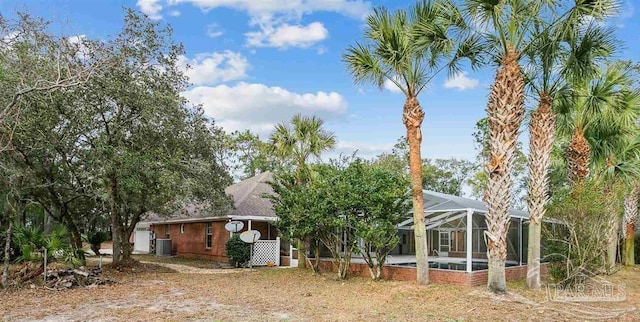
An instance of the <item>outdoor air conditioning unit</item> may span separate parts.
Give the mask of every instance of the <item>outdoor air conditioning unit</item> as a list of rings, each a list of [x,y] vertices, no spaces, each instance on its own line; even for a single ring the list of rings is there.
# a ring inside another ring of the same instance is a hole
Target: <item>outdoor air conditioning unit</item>
[[[156,239],[156,256],[170,256],[171,254],[172,249],[171,244],[171,239]]]

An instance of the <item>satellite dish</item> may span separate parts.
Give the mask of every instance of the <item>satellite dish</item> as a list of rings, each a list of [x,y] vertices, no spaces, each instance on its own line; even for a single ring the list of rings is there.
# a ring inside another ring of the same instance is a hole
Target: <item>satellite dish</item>
[[[235,233],[239,232],[240,231],[244,228],[244,226],[243,222],[239,221],[231,221],[225,224],[225,229],[230,232]]]
[[[256,242],[261,236],[260,232],[256,230],[249,230],[251,231],[246,231],[240,234],[240,239],[246,243],[252,244]]]

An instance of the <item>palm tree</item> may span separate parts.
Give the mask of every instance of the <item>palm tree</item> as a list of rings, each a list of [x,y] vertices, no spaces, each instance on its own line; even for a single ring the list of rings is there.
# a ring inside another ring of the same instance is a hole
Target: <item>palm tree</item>
[[[608,210],[605,216],[609,216],[609,229],[605,232],[607,239],[607,247],[604,260],[606,272],[613,273],[616,266],[616,256],[618,248],[619,235],[621,219],[626,225],[633,222],[637,214],[637,183],[640,176],[640,140],[638,136],[638,129],[636,126],[634,134],[628,135],[625,133],[621,133],[620,137],[616,137],[612,140],[608,137],[603,140],[614,141],[609,157],[605,160],[601,160],[593,168],[598,169],[598,174],[605,182],[605,189],[604,193],[607,194],[607,206]],[[620,199],[616,194],[615,185],[622,185],[625,194],[624,199],[624,214],[621,218],[619,208]],[[637,93],[635,104],[636,105],[640,104],[640,93]],[[628,255],[628,249],[625,248],[625,259]],[[625,247],[628,243],[628,235],[625,235],[626,239]],[[630,234],[633,240],[635,231]],[[633,253],[631,259],[633,260]]]
[[[580,22],[586,14],[598,20],[607,14],[613,5],[608,1],[569,1],[563,2],[531,0],[464,0],[466,18],[478,25],[477,32],[485,42],[484,52],[498,67],[494,82],[491,87],[487,109],[489,129],[489,156],[486,168],[489,180],[484,199],[488,206],[486,239],[488,244],[488,290],[497,293],[506,292],[505,266],[507,250],[507,234],[509,226],[509,211],[511,207],[511,173],[520,126],[525,114],[525,80],[521,64],[521,60],[530,47],[536,44],[536,40],[540,33],[567,19]]]
[[[609,229],[605,233],[608,240],[605,262],[607,271],[612,272],[615,267],[620,219],[614,186],[622,181],[628,188],[633,185],[638,177],[637,162],[639,147],[637,142],[638,130],[637,120],[640,116],[640,91],[633,87],[634,75],[631,62],[615,62],[607,65],[596,77],[574,80],[571,93],[559,99],[558,110],[559,121],[557,129],[566,137],[571,137],[565,155],[567,166],[567,180],[574,185],[580,184],[590,173],[592,169],[597,170],[596,175],[606,180],[604,193],[610,195],[607,215],[611,216]]]
[[[446,67],[452,73],[458,70],[458,63],[462,57],[473,58],[474,46],[474,39],[464,42],[456,42],[452,36],[464,33],[466,26],[455,5],[448,0],[440,1],[420,1],[408,11],[402,10],[391,12],[382,7],[374,9],[373,13],[368,17],[364,34],[367,44],[357,43],[347,49],[343,59],[356,84],[371,83],[382,89],[387,81],[399,88],[405,96],[402,119],[407,131],[406,135],[409,146],[409,167],[413,205],[413,213],[417,268],[417,283],[422,284],[428,283],[428,253],[424,214],[422,183],[421,144],[422,140],[421,127],[425,114],[418,100],[418,96],[436,75]]]
[[[309,177],[309,171],[307,162],[311,156],[319,158],[322,152],[332,150],[336,144],[336,139],[333,133],[323,128],[324,121],[316,116],[307,117],[300,115],[295,115],[291,120],[292,127],[286,124],[277,124],[269,139],[269,143],[272,151],[275,155],[290,163],[295,167],[296,177],[296,184],[305,184]],[[298,241],[298,268],[304,268],[306,260],[305,251],[306,253],[305,241]]]
[[[574,185],[589,176],[591,165],[608,160],[620,150],[628,136],[634,135],[637,127],[636,122],[640,115],[637,90],[633,89],[634,73],[631,62],[616,62],[608,65],[594,77],[576,78],[572,79],[571,90],[558,99],[557,109],[558,121],[557,128],[561,135],[571,138],[565,152],[567,166],[567,180]]]
[[[536,109],[531,113],[529,125],[530,140],[529,157],[528,207],[530,218],[528,241],[527,274],[527,284],[529,288],[541,288],[540,262],[541,223],[545,213],[545,207],[548,201],[549,179],[548,174],[551,163],[551,158],[555,137],[555,115],[552,108],[555,98],[568,93],[567,78],[582,79],[594,74],[598,69],[598,64],[611,55],[615,47],[611,31],[600,28],[598,24],[592,23],[586,28],[571,28],[580,25],[574,21],[566,20],[549,29],[537,32],[537,36],[525,57],[528,61],[525,68],[526,85],[538,104]]]

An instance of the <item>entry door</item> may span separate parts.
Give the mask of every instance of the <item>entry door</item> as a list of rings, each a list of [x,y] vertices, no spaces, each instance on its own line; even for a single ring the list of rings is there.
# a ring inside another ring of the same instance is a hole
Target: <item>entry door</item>
[[[439,248],[438,255],[441,256],[448,256],[448,252],[450,251],[450,238],[449,231],[445,230],[440,230],[439,233]]]

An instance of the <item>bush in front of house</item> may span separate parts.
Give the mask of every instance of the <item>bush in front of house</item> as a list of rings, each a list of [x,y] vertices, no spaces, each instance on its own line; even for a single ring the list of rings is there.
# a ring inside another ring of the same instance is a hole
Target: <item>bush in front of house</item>
[[[240,239],[239,234],[235,234],[226,242],[226,252],[227,256],[236,267],[245,266],[249,262],[250,256],[250,245],[244,242]]]

